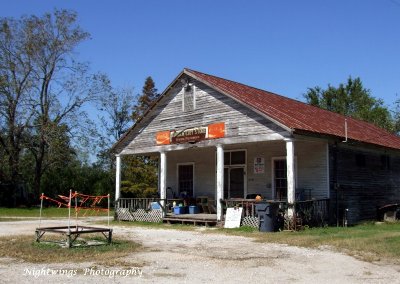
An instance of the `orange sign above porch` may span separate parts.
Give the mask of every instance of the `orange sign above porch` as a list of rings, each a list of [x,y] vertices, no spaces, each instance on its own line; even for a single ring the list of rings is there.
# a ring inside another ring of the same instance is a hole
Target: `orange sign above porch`
[[[156,137],[156,141],[157,145],[166,145],[170,144],[170,140],[171,132],[169,131],[164,131],[160,132],[157,132]]]
[[[198,127],[185,129],[181,131],[162,131],[156,133],[156,145],[164,145],[184,143],[194,143],[202,140],[209,139],[214,139],[221,138],[225,137],[225,122],[211,124],[206,127]]]
[[[218,123],[209,125],[208,128],[208,139],[212,139],[221,138],[225,137],[225,124],[223,121],[222,123]]]

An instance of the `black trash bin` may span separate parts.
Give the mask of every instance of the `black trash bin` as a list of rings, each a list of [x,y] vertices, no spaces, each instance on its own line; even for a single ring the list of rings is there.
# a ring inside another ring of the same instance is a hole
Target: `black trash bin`
[[[262,232],[272,232],[276,231],[276,222],[278,210],[278,204],[266,202],[258,202],[260,203],[256,203],[256,212],[259,218],[260,222],[259,230]]]

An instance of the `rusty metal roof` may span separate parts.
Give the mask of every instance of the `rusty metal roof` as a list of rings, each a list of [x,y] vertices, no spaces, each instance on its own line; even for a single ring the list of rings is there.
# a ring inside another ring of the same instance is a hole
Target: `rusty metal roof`
[[[347,121],[347,139],[382,146],[395,149],[400,149],[400,137],[390,133],[389,132],[370,123],[359,120],[312,106],[302,102],[236,82],[186,68],[183,72],[224,94],[236,100],[262,114],[285,127],[290,129],[295,133],[310,133],[326,135],[338,137],[344,139],[346,135],[345,128],[345,121]]]

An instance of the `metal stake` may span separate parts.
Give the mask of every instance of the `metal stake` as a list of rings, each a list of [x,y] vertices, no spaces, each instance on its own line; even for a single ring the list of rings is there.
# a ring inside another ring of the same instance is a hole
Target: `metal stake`
[[[41,198],[40,214],[39,219],[39,229],[41,226],[42,211],[43,203],[44,193],[42,193]]]

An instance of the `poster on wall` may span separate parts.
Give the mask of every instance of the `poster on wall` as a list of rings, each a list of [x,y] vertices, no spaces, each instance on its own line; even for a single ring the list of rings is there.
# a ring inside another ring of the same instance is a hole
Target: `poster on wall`
[[[256,157],[254,160],[254,174],[263,174],[265,171],[265,159],[262,157]]]

